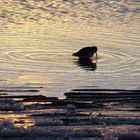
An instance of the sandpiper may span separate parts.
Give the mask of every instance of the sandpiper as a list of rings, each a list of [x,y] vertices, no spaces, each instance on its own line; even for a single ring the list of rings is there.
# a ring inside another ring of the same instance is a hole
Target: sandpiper
[[[76,56],[80,58],[86,59],[91,58],[94,54],[95,53],[96,53],[96,57],[97,59],[97,54],[98,48],[95,46],[91,46],[93,47],[85,47],[79,50],[78,52],[74,53],[73,52],[73,56]]]

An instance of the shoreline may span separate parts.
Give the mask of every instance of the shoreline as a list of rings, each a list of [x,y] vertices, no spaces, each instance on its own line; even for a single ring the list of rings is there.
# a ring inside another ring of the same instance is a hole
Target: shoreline
[[[42,139],[49,138],[47,139],[52,139],[55,137],[59,139],[68,139],[72,140],[77,139],[81,139],[83,140],[95,138],[102,139],[114,139],[116,138],[121,139],[130,137],[135,139],[140,137],[139,130],[140,132],[140,106],[139,102],[140,96],[140,90],[127,90],[105,89],[75,89],[63,94],[66,96],[62,99],[57,97],[48,97],[41,95],[14,95],[10,96],[0,91],[0,115],[1,113],[0,122],[1,129],[0,134],[0,138],[16,138],[20,137],[25,138],[31,138],[36,137]],[[33,91],[31,88],[29,91],[30,94],[30,90]],[[25,92],[25,90],[22,91]]]

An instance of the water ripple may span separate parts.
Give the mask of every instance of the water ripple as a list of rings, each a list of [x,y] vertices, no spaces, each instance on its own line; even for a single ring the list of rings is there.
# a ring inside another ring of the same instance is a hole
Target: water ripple
[[[113,1],[95,0],[97,1],[88,0],[82,1],[84,0],[62,0],[64,1],[57,0],[53,1],[51,0],[45,1],[47,0],[36,0],[24,1],[18,0],[20,1],[0,1],[1,4],[0,9],[0,17],[3,21],[5,23],[7,22],[17,24],[22,24],[29,21],[30,22],[38,22],[38,21],[43,19],[50,20],[58,20],[58,18],[62,20],[63,21],[67,21],[71,20],[76,22],[81,20],[94,22],[99,21],[115,20],[128,23],[129,22],[134,19],[135,15],[138,19],[139,18],[138,14],[140,13],[139,2],[140,1],[134,1],[130,0],[124,1]]]
[[[101,55],[102,59],[101,57],[100,63],[102,64],[100,64],[102,69],[104,70],[106,67],[106,71],[109,73],[115,74],[119,73],[120,74],[123,76],[123,74],[127,74],[127,75],[129,74],[130,75],[134,73],[136,74],[136,71],[139,70],[139,64],[140,66],[138,59],[138,54],[139,56],[138,52],[133,51],[133,52],[130,50],[125,50],[124,48],[120,49],[113,49],[113,50],[108,48],[108,50],[104,50]]]

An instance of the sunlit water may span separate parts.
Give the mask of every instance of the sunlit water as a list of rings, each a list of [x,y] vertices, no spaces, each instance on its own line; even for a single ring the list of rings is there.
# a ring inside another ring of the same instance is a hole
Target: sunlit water
[[[140,51],[140,29],[139,25],[140,21],[140,2],[137,0],[118,0],[114,1],[110,0],[105,1],[103,0],[54,0],[56,1],[48,0],[15,0],[17,1],[10,0],[6,1],[0,0],[0,86],[3,90],[4,88],[21,87],[42,87],[40,94],[43,94],[47,96],[57,96],[62,97],[64,92],[68,91],[75,88],[87,87],[91,86],[94,88],[107,88],[140,89],[140,59],[139,55]],[[95,45],[99,47],[97,63],[94,57],[93,62],[97,64],[92,67],[84,65],[80,64],[76,58],[72,57],[72,53],[83,47]]]

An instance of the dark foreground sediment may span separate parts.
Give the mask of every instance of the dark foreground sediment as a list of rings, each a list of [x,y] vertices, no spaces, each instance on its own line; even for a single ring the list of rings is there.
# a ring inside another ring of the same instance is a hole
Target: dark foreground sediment
[[[106,89],[75,89],[71,91],[64,94],[65,98],[61,99],[54,97],[48,97],[41,95],[27,95],[18,96],[9,94],[16,91],[2,90],[0,92],[0,139],[6,138],[7,140],[12,138],[17,139],[44,140],[44,139],[51,140],[55,139],[61,140],[65,139],[74,140],[92,140],[96,139],[98,140],[102,139],[107,140],[118,140],[116,139],[125,140],[140,139],[140,90],[128,90]],[[28,89],[24,90],[21,89],[16,92],[30,93],[31,92],[39,92],[39,90]]]

